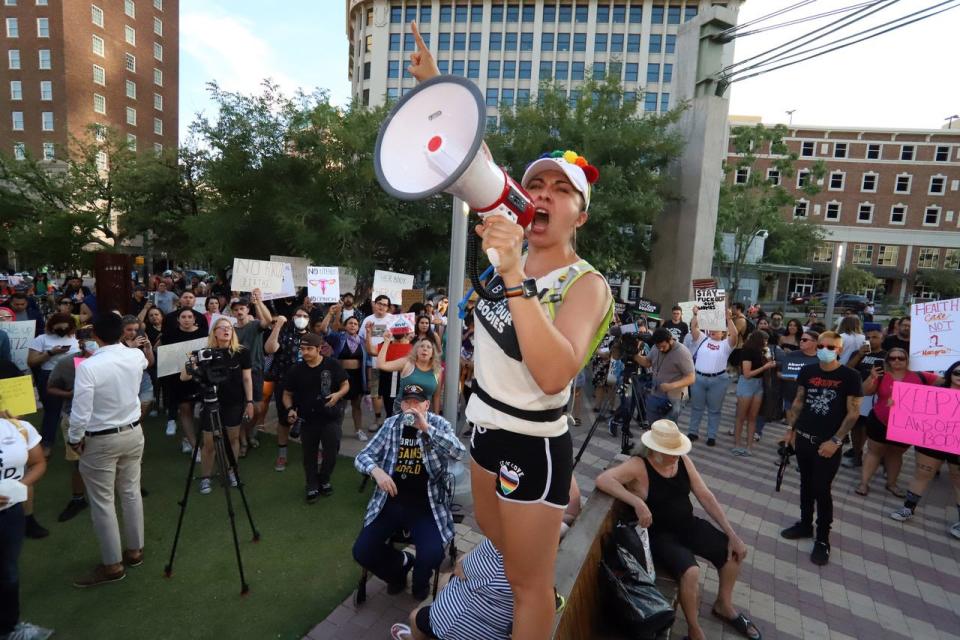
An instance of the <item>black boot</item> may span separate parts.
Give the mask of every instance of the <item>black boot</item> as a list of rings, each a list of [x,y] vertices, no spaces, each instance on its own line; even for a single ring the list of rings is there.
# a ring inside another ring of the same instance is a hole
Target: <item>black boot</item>
[[[29,538],[40,539],[47,537],[49,535],[49,531],[38,523],[32,514],[26,517],[25,526],[25,536]]]

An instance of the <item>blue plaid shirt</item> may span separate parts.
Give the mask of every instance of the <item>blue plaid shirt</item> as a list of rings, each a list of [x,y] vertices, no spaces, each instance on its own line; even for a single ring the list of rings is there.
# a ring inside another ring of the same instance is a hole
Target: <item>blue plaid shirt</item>
[[[449,422],[439,415],[427,412],[427,420],[429,427],[427,432],[417,432],[428,477],[428,498],[435,521],[445,545],[454,537],[454,525],[451,511],[441,496],[444,489],[444,478],[449,460],[461,460],[467,450],[457,437]],[[355,458],[354,467],[362,473],[369,475],[377,467],[392,476],[397,460],[402,430],[402,413],[385,420],[383,426]],[[364,522],[366,527],[376,519],[388,499],[388,494],[378,486],[368,504]]]

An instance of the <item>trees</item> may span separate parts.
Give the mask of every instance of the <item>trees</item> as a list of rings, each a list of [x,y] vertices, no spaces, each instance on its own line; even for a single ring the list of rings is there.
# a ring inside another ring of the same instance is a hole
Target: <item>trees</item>
[[[769,127],[759,124],[753,127],[735,127],[731,133],[731,141],[738,156],[736,164],[724,164],[725,173],[736,175],[736,180],[724,182],[721,187],[717,223],[717,246],[719,258],[730,264],[730,291],[738,290],[749,247],[756,237],[764,231],[768,232],[767,255],[771,261],[789,264],[804,261],[809,257],[810,247],[816,246],[825,235],[819,227],[805,220],[786,221],[783,216],[784,209],[795,207],[796,198],[784,185],[787,178],[793,177],[797,155],[790,152],[783,140],[788,129],[783,125]],[[800,190],[806,195],[811,197],[820,191],[817,181],[825,175],[825,166],[819,161],[810,169],[810,176]],[[724,256],[720,248],[724,232],[732,235],[734,247],[732,256]],[[778,172],[776,181],[767,178],[767,167]],[[769,152],[770,160],[760,163],[757,154]]]
[[[947,299],[960,297],[960,278],[955,271],[946,269],[925,269],[917,271],[917,281],[925,287],[938,293],[941,299]]]
[[[839,271],[838,278],[838,291],[853,293],[876,288],[878,280],[876,276],[869,272],[854,266],[846,266]]]

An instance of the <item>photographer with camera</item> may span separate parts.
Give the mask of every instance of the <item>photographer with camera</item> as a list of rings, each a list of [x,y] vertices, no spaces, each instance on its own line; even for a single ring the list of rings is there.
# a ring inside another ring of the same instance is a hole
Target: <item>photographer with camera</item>
[[[685,346],[677,342],[669,330],[659,327],[653,332],[651,340],[654,348],[646,355],[637,354],[633,359],[638,365],[651,369],[652,379],[652,388],[646,400],[649,422],[665,418],[675,421],[679,418],[681,403],[688,388],[696,382],[696,374],[691,353]]]
[[[250,351],[240,345],[237,335],[230,320],[224,317],[217,320],[208,339],[208,349],[203,352],[195,352],[180,374],[180,381],[198,380],[201,384],[215,384],[217,388],[217,397],[221,422],[227,433],[234,460],[239,459],[239,434],[241,422],[251,420],[254,415]],[[201,428],[202,436],[200,493],[206,495],[212,491],[211,476],[215,460],[213,427],[208,408],[204,405],[201,415]],[[231,469],[230,480],[232,486],[236,486],[237,480]]]
[[[308,504],[315,503],[320,496],[330,496],[333,491],[330,481],[339,451],[343,416],[342,400],[349,394],[350,385],[346,371],[336,359],[320,354],[325,340],[315,333],[306,333],[300,338],[299,345],[302,361],[292,366],[284,378],[282,400],[284,411],[280,415],[285,417],[292,437],[299,431],[301,443],[306,484],[306,500]],[[322,461],[318,468],[317,458],[321,445],[323,450]]]

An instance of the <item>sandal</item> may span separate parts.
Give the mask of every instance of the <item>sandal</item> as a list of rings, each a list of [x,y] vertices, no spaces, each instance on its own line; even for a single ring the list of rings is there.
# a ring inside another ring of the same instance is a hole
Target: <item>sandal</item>
[[[396,623],[392,625],[390,632],[392,640],[412,640],[413,636],[410,628],[408,625],[401,623]]]
[[[869,492],[869,486],[865,489],[861,490],[859,486],[854,489],[854,493],[855,493],[860,496],[864,497],[868,496]]]
[[[886,490],[893,495],[898,498],[903,498],[906,496],[906,492],[898,486],[894,485],[895,486],[885,485]]]
[[[746,637],[752,640],[760,640],[762,635],[756,626],[744,613],[740,612],[733,618],[728,618],[722,615],[715,609],[712,609],[712,614],[741,633]]]

